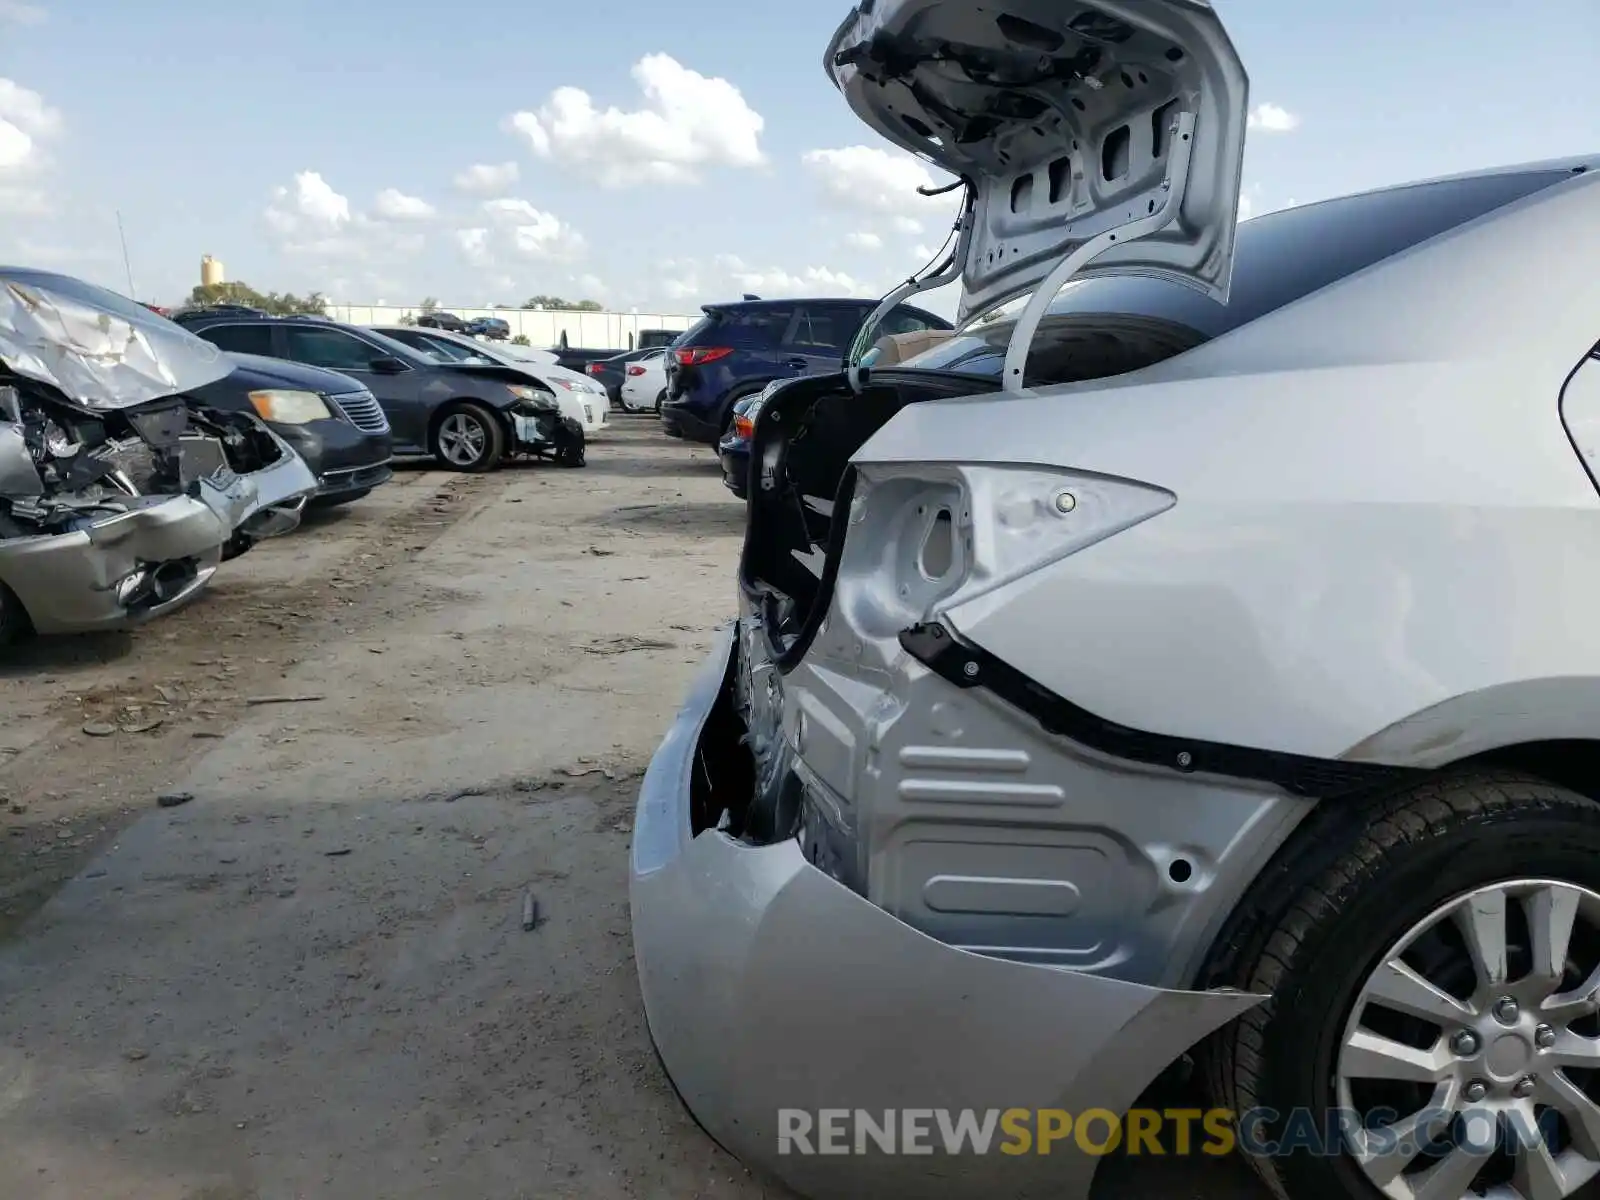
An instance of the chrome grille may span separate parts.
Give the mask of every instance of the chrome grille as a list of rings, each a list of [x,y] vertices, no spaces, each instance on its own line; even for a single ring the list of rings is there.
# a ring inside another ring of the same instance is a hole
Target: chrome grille
[[[328,398],[345,417],[358,428],[369,433],[385,433],[389,431],[389,424],[379,403],[370,391],[363,390],[356,392],[330,395]]]

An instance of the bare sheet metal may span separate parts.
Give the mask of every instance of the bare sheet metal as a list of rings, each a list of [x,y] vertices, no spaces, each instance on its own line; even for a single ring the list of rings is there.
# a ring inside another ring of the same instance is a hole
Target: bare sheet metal
[[[19,375],[56,388],[68,399],[93,411],[123,409],[192,390],[228,376],[234,365],[219,349],[130,300],[71,277],[18,268],[0,267],[0,362]]]

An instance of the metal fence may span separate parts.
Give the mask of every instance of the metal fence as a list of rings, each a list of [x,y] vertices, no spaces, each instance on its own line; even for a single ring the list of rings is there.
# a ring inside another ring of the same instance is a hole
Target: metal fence
[[[614,349],[623,350],[635,348],[640,330],[663,329],[683,332],[699,319],[700,314],[646,314],[509,309],[455,308],[441,305],[439,311],[449,312],[465,320],[489,316],[506,321],[513,337],[522,336],[535,347],[554,347],[560,343],[563,333],[570,348]],[[329,304],[326,315],[335,320],[358,325],[400,324],[422,315],[421,308],[389,305],[373,306]]]

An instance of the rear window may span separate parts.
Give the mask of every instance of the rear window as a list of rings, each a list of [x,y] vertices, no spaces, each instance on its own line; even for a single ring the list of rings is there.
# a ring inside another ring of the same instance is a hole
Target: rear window
[[[681,346],[702,346],[720,344],[735,346],[775,346],[781,342],[794,316],[794,306],[763,305],[758,307],[717,309],[709,313],[674,344]]]
[[[272,330],[270,326],[264,325],[227,325],[210,327],[198,331],[199,336],[226,351],[272,357]]]
[[[1493,174],[1424,184],[1324,202],[1262,216],[1239,224],[1229,303],[1223,305],[1179,284],[1144,278],[1102,278],[1070,285],[1050,308],[1050,317],[1128,315],[1190,332],[1198,342],[1217,337],[1395,255],[1571,176],[1567,171],[1542,170]],[[1012,322],[1006,319],[944,343],[907,362],[904,366],[999,376]],[[1042,377],[1040,383],[1061,381]]]

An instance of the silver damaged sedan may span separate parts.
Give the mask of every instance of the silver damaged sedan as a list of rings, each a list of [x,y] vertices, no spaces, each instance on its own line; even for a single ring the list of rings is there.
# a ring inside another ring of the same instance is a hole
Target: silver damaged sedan
[[[1559,1200],[1600,1173],[1600,511],[1600,157],[1499,169],[1359,194],[1236,223],[1249,85],[1218,16],[1200,0],[878,0],[852,11],[826,52],[829,75],[863,122],[964,181],[949,258],[884,301],[960,280],[962,328],[931,349],[780,385],[758,414],[737,624],[725,632],[655,758],[641,790],[631,865],[634,938],[648,1022],[668,1073],[704,1129],[746,1162],[812,1197],[1085,1197],[1114,1124],[1162,1074],[1192,1059],[1229,1137],[1281,1196]],[[984,1154],[948,1131],[998,1114],[1034,1134]],[[858,365],[873,343],[870,319],[851,354]]]

